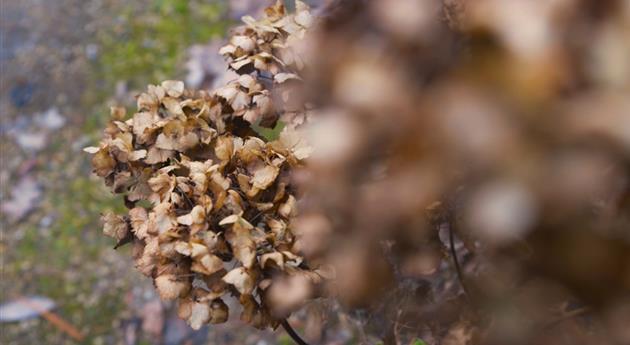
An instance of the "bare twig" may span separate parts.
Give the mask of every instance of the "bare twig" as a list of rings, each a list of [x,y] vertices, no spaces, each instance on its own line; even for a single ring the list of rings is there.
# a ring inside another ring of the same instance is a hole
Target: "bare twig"
[[[84,338],[84,336],[78,329],[58,315],[50,311],[45,310],[35,303],[30,302],[27,298],[20,297],[19,300],[26,305],[34,310],[38,312],[49,322],[59,329],[64,332],[77,341],[82,341]]]
[[[296,344],[301,345],[308,345],[295,331],[290,325],[286,319],[283,319],[281,323],[282,326],[290,337],[291,337]]]
[[[455,249],[454,240],[454,234],[453,225],[454,221],[452,219],[449,223],[449,243],[451,254],[453,258],[454,263],[458,279],[467,298],[470,302],[470,294],[466,284],[459,260]]]
[[[396,344],[396,345],[400,345],[401,344],[400,339],[399,324],[399,320],[402,312],[403,311],[399,309],[397,313],[396,319],[394,323],[394,336]]]
[[[546,323],[543,327],[544,330],[548,330],[562,323],[563,322],[576,317],[581,316],[591,311],[592,310],[588,307],[584,307],[576,309],[575,309],[564,314]]]
[[[181,193],[181,194],[187,203],[190,209],[192,209],[194,205],[186,193],[177,186],[178,187],[175,187],[176,190]]]

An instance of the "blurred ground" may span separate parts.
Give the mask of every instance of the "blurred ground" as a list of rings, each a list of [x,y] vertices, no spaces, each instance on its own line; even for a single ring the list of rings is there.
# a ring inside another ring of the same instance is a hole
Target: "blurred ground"
[[[98,221],[100,211],[123,208],[122,201],[114,198],[97,179],[90,177],[89,159],[80,149],[95,142],[113,104],[134,105],[133,96],[148,83],[166,79],[183,78],[187,47],[222,36],[235,17],[247,10],[247,1],[234,1],[231,11],[226,3],[212,1],[150,0],[129,2],[122,0],[2,0],[0,19],[2,46],[0,54],[1,81],[0,92],[0,138],[2,161],[0,172],[2,206],[0,251],[2,259],[1,304],[23,296],[39,295],[51,298],[58,305],[54,311],[85,334],[85,344],[177,344],[186,342],[197,344],[256,344],[289,343],[289,338],[280,331],[275,334],[258,332],[234,322],[192,335],[186,327],[172,317],[171,306],[158,303],[150,282],[132,268],[128,249],[112,250],[113,243],[102,235]],[[57,344],[76,343],[68,335],[42,318],[33,318],[15,323],[1,323],[0,344]]]

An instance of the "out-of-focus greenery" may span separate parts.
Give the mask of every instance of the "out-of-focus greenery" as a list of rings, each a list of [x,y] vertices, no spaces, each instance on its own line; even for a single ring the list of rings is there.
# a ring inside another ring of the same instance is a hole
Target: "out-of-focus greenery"
[[[225,12],[224,2],[192,0],[153,0],[149,6],[140,6],[135,2],[129,2],[119,16],[112,19],[115,23],[112,31],[101,33],[99,37],[101,53],[98,63],[106,87],[110,87],[119,81],[126,80],[132,89],[142,88],[148,83],[152,83],[175,76],[177,68],[182,66],[185,49],[194,43],[203,42],[223,34],[229,22],[220,19]]]

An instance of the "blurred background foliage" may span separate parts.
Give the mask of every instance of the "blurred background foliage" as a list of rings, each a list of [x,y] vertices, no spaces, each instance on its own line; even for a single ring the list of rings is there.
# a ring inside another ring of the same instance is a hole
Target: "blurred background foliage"
[[[130,88],[144,88],[146,84],[170,78],[182,73],[183,53],[191,44],[205,42],[223,35],[227,26],[234,22],[225,18],[226,4],[221,2],[188,1],[184,0],[152,0],[148,4],[141,2],[127,2],[114,19],[114,26],[110,29],[97,34],[103,52],[96,66],[106,87],[110,89],[121,80],[126,80]]]

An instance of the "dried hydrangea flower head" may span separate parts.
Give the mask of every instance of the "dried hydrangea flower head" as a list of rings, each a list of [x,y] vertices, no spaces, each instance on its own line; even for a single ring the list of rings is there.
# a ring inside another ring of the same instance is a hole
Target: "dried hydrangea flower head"
[[[103,214],[104,233],[118,241],[117,246],[132,242],[136,267],[145,275],[151,277],[162,300],[179,300],[178,314],[194,328],[210,323],[222,323],[228,319],[229,309],[223,299],[231,295],[236,297],[242,306],[241,319],[258,328],[276,327],[285,314],[309,297],[322,278],[319,270],[309,268],[297,250],[291,222],[296,214],[297,197],[290,178],[291,171],[302,166],[310,151],[289,124],[276,140],[269,142],[252,129],[252,125],[273,126],[281,115],[291,112],[292,119],[303,108],[288,109],[286,104],[277,103],[272,97],[276,86],[299,78],[296,73],[303,67],[301,60],[289,48],[290,42],[301,38],[312,20],[306,6],[298,1],[296,14],[286,14],[283,5],[277,4],[266,11],[266,17],[259,21],[245,16],[245,24],[221,51],[231,59],[230,67],[240,74],[239,78],[211,93],[187,91],[181,81],[165,81],[158,85],[149,85],[148,90],[137,97],[137,112],[127,119],[123,108],[112,108],[112,120],[107,126],[99,146],[84,149],[91,154],[94,171],[116,193],[123,194],[128,211],[125,215]],[[269,300],[273,298],[276,278],[301,282],[303,288],[297,304],[292,301],[274,309]],[[260,80],[272,77],[272,83]]]
[[[569,314],[569,305],[588,306],[601,315],[628,305],[630,278],[630,107],[627,96],[630,89],[630,29],[630,2],[494,0],[459,1],[455,0],[386,0],[378,1],[346,0],[334,16],[327,17],[311,44],[311,73],[303,75],[325,111],[317,115],[310,142],[315,149],[309,160],[309,179],[299,188],[307,196],[294,231],[309,238],[302,249],[309,262],[316,256],[336,267],[339,300],[365,309],[365,331],[391,337],[390,343],[413,343],[415,337],[429,333],[430,344],[559,344],[584,339],[596,322],[565,324],[545,333],[530,324],[549,324],[551,319]],[[595,342],[615,333],[616,325],[588,335]],[[498,300],[513,308],[514,312],[494,309]],[[613,323],[629,325],[630,312]],[[617,342],[630,343],[627,331]]]

